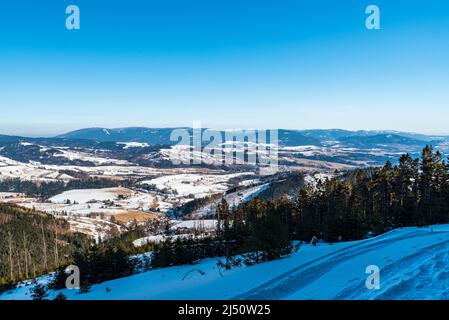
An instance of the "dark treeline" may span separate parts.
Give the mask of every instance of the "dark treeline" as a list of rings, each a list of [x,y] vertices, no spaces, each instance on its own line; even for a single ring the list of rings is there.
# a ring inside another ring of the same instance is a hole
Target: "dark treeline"
[[[150,266],[148,261],[143,261],[130,257],[134,254],[142,251],[132,245],[133,241],[144,236],[144,228],[136,227],[118,236],[99,243],[96,243],[85,235],[71,232],[68,223],[62,219],[56,219],[50,215],[8,204],[0,204],[0,238],[5,240],[0,243],[0,295],[3,290],[13,289],[19,281],[37,277],[50,272],[57,271],[48,286],[36,285],[36,290],[43,292],[36,299],[44,298],[47,289],[61,290],[65,288],[68,275],[65,270],[68,265],[76,265],[80,271],[81,287],[79,292],[87,292],[91,285],[105,281],[130,275],[144,268],[148,270]]]
[[[88,246],[83,246],[73,253],[69,262],[79,268],[80,274],[80,293],[84,293],[89,291],[92,285],[106,281],[131,275],[142,270],[147,270],[151,267],[148,259],[139,259],[132,256],[137,253],[143,253],[143,251],[133,246],[133,241],[144,236],[144,228],[136,226],[118,236],[99,243],[92,243]],[[66,288],[66,282],[68,275],[65,270],[65,265],[58,269],[48,287],[49,289],[60,290]]]
[[[388,161],[383,167],[355,170],[341,174],[336,172],[333,178],[318,181],[315,185],[305,185],[301,187],[296,197],[286,196],[264,202],[258,199],[249,202],[240,207],[231,216],[232,228],[243,228],[243,233],[248,232],[252,221],[256,221],[261,217],[270,217],[272,211],[277,213],[274,221],[278,221],[283,228],[287,228],[291,238],[297,240],[310,241],[314,236],[329,242],[355,240],[382,233],[398,227],[411,226],[421,226],[449,222],[449,168],[441,153],[433,150],[429,145],[423,149],[421,159],[414,159],[408,154],[403,154],[395,167]],[[279,233],[275,229],[268,227],[266,233]],[[237,230],[236,235],[242,232]]]
[[[78,249],[90,243],[85,236],[80,234],[70,232],[69,224],[64,219],[56,219],[50,215],[23,208],[10,204],[0,204],[0,288],[9,286],[8,284],[24,279],[37,276],[56,269],[61,265],[66,265],[71,258],[71,255]]]
[[[243,255],[243,263],[250,264],[279,258],[292,252],[292,240],[310,241],[314,237],[330,242],[356,240],[383,233],[394,228],[409,226],[419,226],[449,222],[449,180],[448,167],[441,154],[433,151],[429,145],[422,152],[422,159],[414,159],[408,154],[403,155],[395,167],[388,161],[384,167],[354,170],[343,174],[336,172],[334,177],[318,182],[314,185],[302,185],[295,197],[287,193],[282,197],[274,196],[269,200],[258,198],[246,203],[231,211],[224,199],[216,210],[219,222],[216,241],[213,242],[214,249],[197,250],[194,243],[184,240],[166,243],[156,250],[154,266],[166,266],[188,262],[192,263],[201,258],[201,252],[206,257],[213,255],[225,256],[229,262],[236,255]],[[184,259],[178,259],[176,252],[181,247]],[[302,184],[303,180],[298,176],[296,182]]]
[[[423,149],[421,159],[414,159],[408,154],[403,155],[399,160],[398,165],[394,166],[388,161],[384,167],[365,170],[356,170],[342,176],[338,175],[334,178],[317,184],[316,188],[310,187],[301,189],[298,198],[290,203],[292,223],[289,227],[297,239],[308,239],[315,235],[329,241],[362,239],[371,234],[379,234],[398,227],[411,226],[419,226],[449,222],[449,181],[448,166],[441,153],[432,151],[432,147],[428,146]]]
[[[127,251],[120,247],[114,246],[107,242],[91,245],[83,250],[76,251],[73,255],[72,264],[78,267],[80,271],[80,279],[81,283],[80,290],[81,293],[89,291],[92,285],[106,281],[131,275],[135,273],[138,261],[129,257]],[[67,275],[64,268],[60,268],[49,286],[52,289],[60,290],[65,288],[66,284]]]
[[[127,181],[117,181],[109,179],[104,179],[95,177],[91,178],[70,180],[69,182],[57,181],[43,182],[38,184],[34,182],[17,179],[8,179],[0,181],[0,192],[12,192],[23,193],[28,196],[46,199],[59,194],[64,191],[78,189],[86,189],[109,188],[127,185],[131,183]]]
[[[292,236],[289,232],[289,220],[290,216],[288,202],[263,201],[259,199],[253,200],[235,210],[231,210],[227,202],[223,199],[216,208],[218,223],[215,237],[177,239],[173,241],[170,237],[164,242],[153,247],[151,266],[155,268],[184,264],[192,264],[204,258],[221,257],[226,260],[219,262],[220,266],[227,268],[243,263],[250,265],[280,258],[288,255],[295,249],[292,245]]]

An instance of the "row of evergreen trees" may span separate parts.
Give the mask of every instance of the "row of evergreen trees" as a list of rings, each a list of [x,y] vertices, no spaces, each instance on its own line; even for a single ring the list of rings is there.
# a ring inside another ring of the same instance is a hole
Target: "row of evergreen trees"
[[[373,234],[379,234],[397,227],[445,223],[449,222],[449,168],[441,153],[433,151],[432,146],[427,146],[423,149],[421,159],[414,159],[408,154],[404,154],[394,167],[389,161],[381,168],[360,169],[344,173],[336,172],[333,178],[318,181],[316,185],[304,185],[296,197],[286,196],[265,202],[258,199],[246,203],[228,216],[222,214],[221,226],[232,225],[233,239],[241,239],[242,235],[253,234],[255,230],[262,229],[261,234],[267,237],[287,233],[293,239],[309,241],[314,235],[330,242],[336,241],[361,239]],[[266,230],[263,230],[263,221],[267,221]],[[277,239],[271,239],[268,243],[275,243]]]
[[[106,281],[131,275],[135,273],[138,261],[129,257],[126,251],[120,248],[117,248],[107,244],[99,244],[74,253],[72,263],[79,268],[80,274],[80,293],[89,292],[91,285]],[[58,290],[65,289],[68,275],[62,266],[55,274],[53,281],[49,285],[50,289]]]
[[[443,223],[449,222],[449,181],[448,166],[441,153],[433,151],[432,147],[427,146],[423,149],[421,159],[414,159],[408,154],[403,155],[395,167],[388,161],[384,167],[366,170],[356,170],[320,183],[314,187],[302,188],[296,201],[290,202],[292,223],[291,228],[297,238],[307,239],[316,234],[329,241],[362,239],[370,233],[377,234],[399,227]]]
[[[28,196],[36,197],[46,199],[58,194],[64,191],[78,189],[86,189],[109,188],[121,186],[125,186],[131,184],[131,181],[118,181],[94,177],[95,178],[89,178],[70,180],[69,182],[57,181],[43,182],[38,184],[31,181],[25,181],[17,178],[11,179],[5,179],[0,182],[0,192],[12,192],[23,193]]]
[[[360,169],[344,173],[336,172],[330,179],[320,180],[315,184],[302,185],[295,197],[287,193],[282,197],[275,197],[270,200],[254,199],[231,211],[224,199],[217,208],[218,227],[217,238],[212,242],[214,247],[204,251],[204,257],[214,254],[224,256],[230,259],[234,255],[245,255],[245,263],[256,263],[281,257],[289,254],[292,250],[291,240],[310,241],[314,236],[329,242],[356,240],[379,234],[395,228],[407,226],[419,226],[449,222],[449,167],[440,152],[434,152],[431,146],[427,146],[423,149],[421,159],[414,159],[408,154],[402,155],[397,165],[393,166],[390,162],[379,168]],[[195,244],[191,242],[178,240],[164,245],[156,251],[154,266],[167,266],[201,258],[201,254],[194,250]],[[179,259],[176,253],[180,248],[191,251],[190,259]]]
[[[292,245],[292,236],[289,232],[288,223],[288,216],[283,206],[271,201],[254,200],[236,210],[230,210],[228,203],[223,199],[218,205],[216,211],[218,221],[216,235],[212,237],[202,238],[203,237],[177,238],[173,240],[169,235],[165,241],[157,245],[153,245],[153,253],[150,265],[154,268],[185,264],[193,264],[202,259],[212,257],[224,257],[225,261],[220,261],[220,266],[227,268],[242,263],[250,265],[280,258],[288,255],[295,249]],[[237,260],[234,256],[240,256]]]

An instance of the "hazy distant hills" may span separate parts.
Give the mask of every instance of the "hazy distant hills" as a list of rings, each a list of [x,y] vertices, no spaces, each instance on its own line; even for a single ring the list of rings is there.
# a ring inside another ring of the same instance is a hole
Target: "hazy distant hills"
[[[170,135],[175,128],[154,128],[132,127],[127,128],[112,129],[102,128],[90,128],[74,131],[61,135],[57,136],[57,138],[73,139],[78,139],[95,140],[101,142],[138,142],[156,145],[165,145],[174,144],[174,142],[170,141]]]
[[[426,143],[430,143],[432,140],[420,140],[407,137],[395,134],[376,134],[378,135],[364,136],[352,136],[342,137],[338,139],[340,143],[348,147],[361,148],[372,148],[382,146],[393,146],[415,147],[419,147]]]
[[[83,129],[71,132],[59,136],[56,138],[75,139],[86,139],[95,140],[101,142],[137,142],[146,143],[154,145],[171,145],[176,144],[176,141],[171,141],[170,136],[173,130],[178,129],[187,129],[192,134],[192,128],[141,128],[133,127],[131,128],[110,129],[104,128],[93,128]],[[311,145],[320,146],[321,142],[320,139],[305,134],[299,131],[293,130],[287,130],[282,129],[278,130],[279,140],[285,146],[294,146]],[[224,131],[221,131],[223,137],[225,137]],[[236,130],[233,132],[237,132],[240,130]]]
[[[192,134],[192,128],[153,128],[131,127],[118,129],[100,128],[87,128],[48,138],[34,138],[15,136],[0,135],[0,156],[26,163],[30,161],[45,164],[90,166],[95,164],[94,158],[116,159],[143,166],[171,166],[173,154],[168,151],[178,141],[171,141],[170,136],[174,129],[187,129]],[[449,154],[449,136],[429,136],[421,134],[399,132],[395,131],[352,131],[337,129],[296,130],[280,129],[278,133],[280,164],[284,167],[328,169],[380,165],[384,164],[386,160],[397,161],[398,155],[407,152],[417,158],[425,144],[430,144],[445,154]],[[243,130],[233,130],[232,134],[240,135]],[[227,140],[225,132],[221,131],[223,141]],[[182,158],[188,154],[177,155]]]
[[[449,137],[445,136],[429,136],[421,134],[400,132],[396,131],[352,131],[337,129],[329,129],[295,130],[279,129],[278,132],[279,145],[288,147],[297,146],[324,146],[337,143],[352,147],[374,148],[380,145],[387,145],[392,144],[396,145],[419,146],[428,143],[432,143],[437,144],[443,141],[449,141]],[[93,128],[83,129],[71,132],[59,136],[56,138],[94,140],[100,142],[137,142],[146,143],[154,145],[172,145],[176,143],[170,140],[170,134],[175,128],[155,128],[131,127],[129,128],[110,129],[106,128]]]

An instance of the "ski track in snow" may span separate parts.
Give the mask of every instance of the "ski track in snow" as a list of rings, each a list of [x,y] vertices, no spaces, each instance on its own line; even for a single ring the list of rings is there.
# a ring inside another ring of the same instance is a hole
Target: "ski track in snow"
[[[405,299],[422,299],[427,298],[421,295],[416,295],[416,289],[421,289],[432,286],[435,293],[428,297],[431,299],[449,299],[449,286],[443,284],[449,279],[449,266],[447,263],[449,256],[449,239],[444,242],[422,248],[417,252],[407,256],[394,263],[388,265],[382,269],[382,282],[385,289],[378,291],[373,291],[366,295],[367,290],[361,290],[361,286],[357,285],[349,288],[344,291],[339,295],[334,298],[338,300],[349,299],[368,299],[389,300],[394,299],[398,300]],[[440,280],[442,280],[443,288],[437,285]]]
[[[357,243],[331,253],[288,271],[247,292],[232,298],[235,299],[254,300],[277,299],[288,299],[289,295],[299,291],[303,288],[318,280],[324,275],[329,272],[340,264],[346,263],[351,259],[360,255],[375,251],[390,244],[409,239],[423,237],[433,236],[436,234],[420,230],[414,231],[399,237],[390,237],[396,230],[381,236]],[[360,289],[364,292],[368,291],[364,285],[365,277],[359,279],[358,283],[345,292],[352,292],[352,295],[343,294],[333,298],[340,299],[361,298],[361,292],[355,293],[355,289]],[[386,273],[394,276],[397,269],[404,263],[400,261],[388,266],[389,269],[382,269],[382,275]],[[446,242],[435,245],[436,248],[445,247],[448,243]],[[426,252],[422,248],[416,255]],[[406,257],[411,261],[416,258],[412,257]],[[320,286],[326,286],[323,282]],[[383,238],[386,240],[378,241]]]
[[[336,244],[332,245],[321,243],[316,247],[308,244],[301,247],[299,251],[287,258],[264,263],[249,267],[233,268],[228,271],[219,272],[215,259],[205,259],[194,267],[186,265],[153,270],[92,286],[91,292],[82,295],[68,290],[63,290],[68,298],[77,300],[116,299],[220,299],[269,300],[284,299],[359,300],[372,300],[409,299],[413,300],[432,299],[449,299],[449,224],[419,228],[415,227],[397,229],[376,237],[364,240]],[[368,276],[364,269],[369,265],[377,265],[380,269],[380,290],[368,290],[364,284]],[[30,299],[29,292],[33,284],[26,284],[0,296],[0,300],[5,299]],[[206,273],[184,281],[182,276],[193,269],[197,267]],[[53,298],[58,292],[52,292]],[[42,281],[49,281],[44,276]]]

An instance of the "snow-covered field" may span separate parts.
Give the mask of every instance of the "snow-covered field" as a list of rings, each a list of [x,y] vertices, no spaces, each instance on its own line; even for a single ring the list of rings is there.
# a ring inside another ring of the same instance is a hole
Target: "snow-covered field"
[[[66,203],[67,201],[74,202],[82,203],[86,203],[93,200],[98,201],[105,201],[107,200],[112,201],[118,197],[119,195],[128,196],[131,194],[130,190],[123,188],[108,188],[106,189],[83,189],[66,191],[49,199],[52,203]]]
[[[248,177],[254,181],[254,172],[247,172],[228,174],[223,170],[219,169],[195,168],[156,168],[139,166],[123,161],[103,158],[78,151],[69,150],[65,148],[57,148],[60,152],[57,156],[93,162],[98,166],[56,165],[45,165],[35,162],[24,163],[12,160],[4,157],[0,157],[0,180],[14,178],[35,182],[66,181],[74,179],[78,175],[82,176],[99,177],[116,180],[125,179],[144,180],[131,188],[87,189],[65,191],[47,200],[38,199],[19,194],[4,193],[0,198],[0,202],[7,202],[14,203],[27,208],[31,208],[66,218],[74,230],[83,232],[95,238],[105,235],[112,217],[117,218],[117,222],[126,223],[133,221],[143,222],[154,218],[156,213],[162,220],[169,210],[197,198],[202,198],[213,194],[224,193],[235,185],[230,183],[230,179]],[[235,197],[231,202],[235,205],[250,193],[254,193],[253,188],[249,186],[242,197]],[[142,144],[126,143],[123,148],[134,148],[147,146]],[[156,186],[150,191],[146,191],[140,188],[145,184]],[[214,207],[210,210],[215,211]]]
[[[61,153],[57,153],[53,156],[57,157],[61,157],[66,158],[70,160],[79,160],[91,162],[97,165],[113,164],[116,165],[131,165],[128,161],[101,157],[78,151],[72,151],[68,150],[65,148],[53,148],[56,149]]]
[[[222,193],[229,189],[228,181],[233,178],[239,177],[252,174],[250,171],[245,173],[227,174],[216,175],[200,174],[183,174],[164,176],[150,180],[146,180],[141,182],[142,185],[154,185],[157,189],[162,190],[166,189],[174,192],[175,196],[180,198],[184,198],[190,195],[195,198],[201,198],[216,193]]]
[[[155,270],[103,283],[92,287],[91,292],[79,295],[75,290],[64,290],[64,294],[70,299],[88,300],[93,299],[344,299],[449,299],[449,225],[421,228],[406,228],[395,230],[375,238],[361,241],[339,243],[332,245],[321,243],[316,247],[309,245],[303,245],[298,252],[287,258],[249,267],[240,267],[227,271],[218,269],[215,259],[207,259],[195,266],[187,265]],[[377,265],[380,269],[380,290],[368,290],[364,284],[368,276],[365,272],[368,265]],[[1,295],[0,299],[30,299],[29,291],[32,286],[28,284]],[[183,280],[184,276],[193,269],[200,269],[204,274],[194,271]],[[38,281],[47,282],[49,277],[43,277]],[[58,292],[52,292],[51,297],[55,296]]]
[[[33,181],[67,181],[75,178],[63,172],[70,172],[90,175],[91,176],[101,176],[106,178],[110,177],[115,178],[120,177],[124,178],[137,176],[142,178],[160,176],[183,174],[211,174],[222,175],[225,171],[202,168],[159,168],[139,166],[125,161],[100,157],[79,152],[69,151],[59,147],[60,154],[55,155],[55,157],[65,157],[72,160],[76,159],[93,162],[96,166],[57,165],[48,165],[35,162],[24,163],[0,156],[0,180],[17,178],[22,180]]]
[[[162,197],[153,193],[147,193],[136,191],[126,188],[107,188],[103,189],[81,189],[66,191],[49,199],[49,202],[31,202],[29,201],[19,204],[25,207],[32,208],[52,214],[59,214],[80,216],[84,216],[94,214],[101,214],[112,215],[124,213],[130,210],[150,211],[158,209],[163,212],[172,207],[170,203],[165,202]]]
[[[23,163],[6,158],[0,156],[0,180],[11,179],[18,178],[22,180],[37,181],[53,181],[58,180],[65,181],[74,179],[68,175],[59,172],[59,170],[55,170],[49,169],[39,165],[28,163]]]

